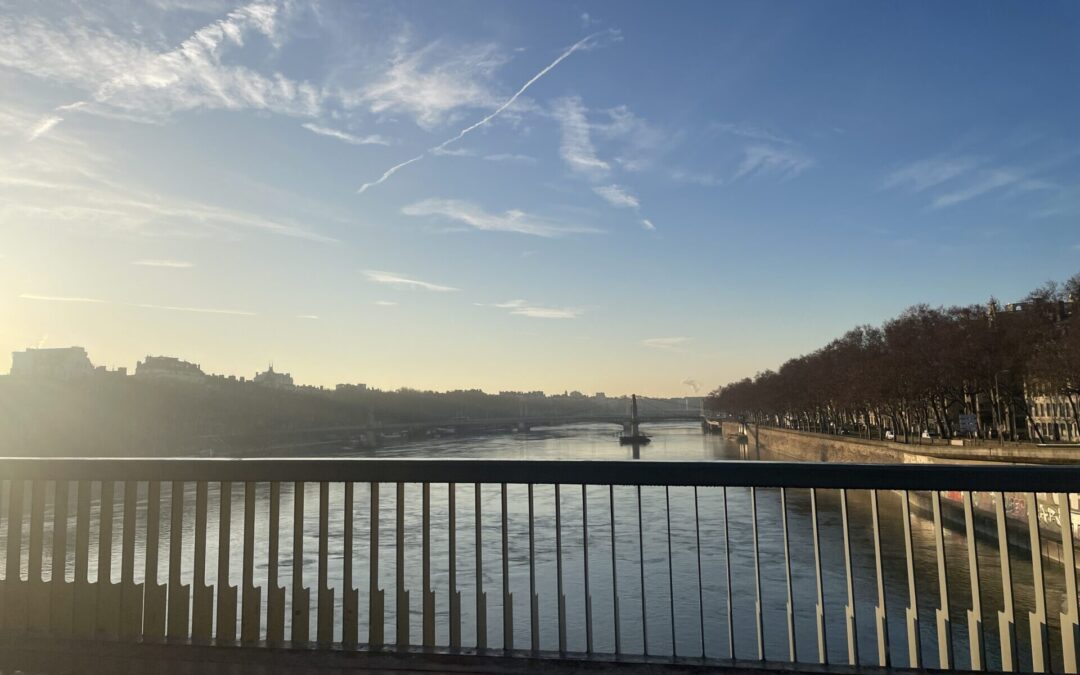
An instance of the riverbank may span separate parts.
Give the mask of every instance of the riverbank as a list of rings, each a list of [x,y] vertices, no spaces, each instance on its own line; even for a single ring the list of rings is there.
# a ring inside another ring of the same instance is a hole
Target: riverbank
[[[930,463],[997,462],[1047,464],[1069,464],[1080,463],[1080,447],[1046,447],[1029,444],[958,446],[942,444],[910,444],[776,428],[747,425],[748,440],[751,445],[755,444],[775,454],[802,461],[816,461],[870,463]],[[722,422],[722,433],[728,437],[738,437],[741,425],[736,422]]]
[[[944,464],[1001,462],[1016,463],[1080,463],[1080,453],[1075,449],[1022,446],[1005,449],[1014,451],[1008,455],[986,453],[989,448],[940,445],[912,446],[908,444],[844,437],[808,432],[747,425],[745,429],[748,446],[764,452],[771,458],[836,463],[863,463]],[[1040,495],[1038,506],[1044,535],[1040,540],[1043,557],[1059,563],[1064,559],[1061,541],[1061,509],[1065,506],[1049,495]],[[1008,502],[1009,547],[1026,552],[1030,551],[1027,517],[1028,505],[1022,495],[1002,495]],[[991,503],[1000,496],[977,492],[974,496],[973,524],[979,538],[996,545],[998,533]],[[959,531],[966,529],[960,492],[942,493],[942,518],[946,527]],[[912,492],[910,496],[913,510],[926,518],[931,516],[930,494]],[[725,437],[738,438],[744,431],[743,426],[735,422],[724,422],[721,429]],[[1080,534],[1077,505],[1072,504],[1072,521],[1076,536]],[[1059,453],[1064,449],[1072,454],[1064,460]]]

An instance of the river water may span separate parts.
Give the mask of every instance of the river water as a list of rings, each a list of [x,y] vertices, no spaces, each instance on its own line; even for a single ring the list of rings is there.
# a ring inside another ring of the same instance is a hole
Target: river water
[[[637,488],[587,487],[589,592],[595,652],[615,650],[613,577],[619,586],[619,649],[626,653],[643,653],[657,654],[728,656],[728,579],[730,571],[735,656],[757,658],[755,564],[749,488],[700,488],[678,488],[641,488],[643,536],[639,538]],[[390,445],[362,453],[326,446],[321,454],[361,454],[368,457],[404,457],[621,460],[635,458],[633,449],[617,444],[616,428],[606,424],[535,429],[529,433],[432,439]],[[756,491],[765,652],[768,659],[787,660],[786,581],[778,489]],[[817,660],[816,591],[809,493],[792,489],[787,494],[797,654],[800,661]],[[869,492],[848,491],[858,647],[862,663],[876,663],[876,579]],[[846,590],[839,493],[818,491],[829,661],[847,661],[845,619]],[[569,651],[586,651],[586,606],[581,487],[566,484],[561,488],[562,558]],[[905,619],[908,591],[900,497],[892,492],[880,494],[883,557],[891,656],[895,665],[908,664]],[[558,608],[554,486],[537,484],[534,491],[536,585],[541,649],[558,649]],[[640,459],[706,461],[772,458],[714,435],[703,435],[697,423],[650,424],[651,443],[640,450]],[[517,649],[530,647],[530,602],[527,486],[508,486],[509,578]],[[482,585],[487,597],[487,645],[503,646],[501,494],[498,484],[480,489]],[[912,516],[922,653],[926,665],[938,665],[935,610],[939,605],[938,570],[931,522],[919,515]],[[457,581],[461,596],[463,645],[476,644],[476,579],[475,494],[473,485],[457,485]],[[957,668],[969,665],[967,611],[971,606],[967,546],[964,532],[946,531],[945,543],[950,614]],[[432,572],[438,644],[449,644],[448,498],[446,484],[431,485]],[[405,485],[405,585],[411,592],[409,607],[412,643],[421,641],[421,485]],[[978,541],[986,663],[1000,668],[997,613],[1001,606],[1000,564],[994,542]],[[380,585],[385,591],[387,641],[393,640],[396,615],[395,485],[380,487]],[[354,583],[360,590],[360,641],[368,639],[370,486],[356,484],[354,511]],[[1035,608],[1030,555],[1022,551],[1011,551],[1021,669],[1031,669],[1028,612]],[[303,584],[311,589],[311,636],[315,636],[319,485],[305,485]],[[331,484],[330,586],[335,589],[336,625],[340,637],[343,562],[343,484]],[[1064,608],[1064,575],[1061,564],[1046,562],[1046,591],[1054,669],[1061,668],[1058,613]],[[293,485],[282,485],[279,581],[291,606]],[[255,585],[266,587],[269,484],[257,484]],[[230,585],[241,585],[243,485],[232,486]],[[219,487],[210,484],[206,583],[216,583]],[[183,581],[193,578],[194,485],[185,488]],[[162,483],[159,580],[164,584],[169,556],[170,486]],[[145,540],[145,485],[140,485],[136,554],[136,582],[142,581]],[[119,582],[122,486],[117,486],[112,579]],[[8,481],[3,482],[0,560],[6,556]],[[98,542],[98,507],[95,491],[90,542]],[[73,579],[74,557],[70,544],[64,577]],[[725,555],[725,501],[727,511],[730,570]],[[90,578],[96,578],[96,546],[91,546]],[[52,515],[47,513],[45,542],[51,542]],[[46,549],[45,578],[50,578],[51,562]],[[69,541],[74,541],[74,514],[72,505]],[[610,518],[614,496],[614,543]]]

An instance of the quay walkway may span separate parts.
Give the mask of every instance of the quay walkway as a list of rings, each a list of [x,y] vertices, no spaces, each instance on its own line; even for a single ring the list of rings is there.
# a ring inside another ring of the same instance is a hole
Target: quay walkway
[[[1080,625],[1070,509],[1049,516],[1037,494],[1064,505],[1080,487],[1080,466],[858,465],[769,462],[584,461],[386,459],[157,459],[3,458],[0,463],[4,579],[0,583],[0,672],[598,672],[875,672],[899,668],[1076,672]],[[944,491],[962,493],[967,527],[963,557],[947,556],[941,504]],[[994,504],[998,545],[977,545],[972,526],[974,494]],[[916,492],[932,503],[931,548],[922,548],[910,505]],[[879,505],[890,491],[901,491],[902,531],[886,533]],[[1059,541],[1065,557],[1061,564],[1044,564],[1040,541]],[[1029,559],[1019,560],[1008,544],[1019,535],[1031,539]],[[1018,532],[1011,498],[1021,494],[1026,527]],[[966,583],[950,587],[953,564],[967,569]],[[1021,566],[1033,593],[1015,594]],[[886,577],[905,588],[901,600],[886,591]],[[929,554],[937,573],[924,574],[916,561]],[[825,501],[838,504],[839,519],[820,511]],[[810,517],[806,530],[790,527],[795,515]],[[994,565],[994,589],[979,572]],[[873,560],[867,577],[852,560]]]

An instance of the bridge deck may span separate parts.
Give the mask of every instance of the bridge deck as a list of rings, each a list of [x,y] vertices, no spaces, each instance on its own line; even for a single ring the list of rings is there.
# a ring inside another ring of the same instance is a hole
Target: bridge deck
[[[15,673],[41,675],[151,673],[158,675],[258,675],[287,674],[334,675],[383,673],[401,675],[420,673],[545,673],[566,674],[612,672],[633,675],[665,675],[679,673],[714,673],[737,674],[794,673],[850,675],[856,673],[904,673],[916,671],[873,667],[799,665],[686,658],[650,657],[621,657],[543,652],[493,650],[482,654],[472,650],[411,649],[374,651],[312,645],[283,647],[195,644],[189,642],[128,644],[81,640],[36,639],[5,640],[0,646],[0,675]]]

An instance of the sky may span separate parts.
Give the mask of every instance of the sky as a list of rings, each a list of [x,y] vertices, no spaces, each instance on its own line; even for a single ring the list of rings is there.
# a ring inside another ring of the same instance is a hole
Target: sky
[[[946,305],[1017,299],[1046,280],[1080,272],[1080,9],[1077,3],[886,3],[378,2],[181,0],[70,2],[0,0],[0,354],[31,347],[84,346],[96,365],[132,367],[148,354],[179,356],[211,372],[250,376],[270,363],[305,385],[363,382],[381,388],[580,391],[678,396],[701,393],[818,347],[856,324],[879,323],[917,302]]]

